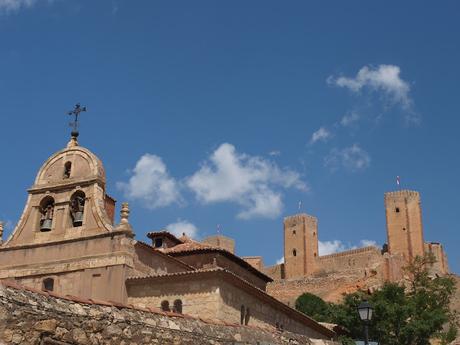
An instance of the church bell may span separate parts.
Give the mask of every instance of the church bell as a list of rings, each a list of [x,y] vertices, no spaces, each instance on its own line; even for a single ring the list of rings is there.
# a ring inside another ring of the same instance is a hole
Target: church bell
[[[83,212],[79,211],[77,212],[75,212],[73,223],[74,226],[77,227],[82,225],[83,221]]]
[[[52,220],[50,219],[45,219],[42,223],[40,229],[42,231],[50,231],[52,226]]]

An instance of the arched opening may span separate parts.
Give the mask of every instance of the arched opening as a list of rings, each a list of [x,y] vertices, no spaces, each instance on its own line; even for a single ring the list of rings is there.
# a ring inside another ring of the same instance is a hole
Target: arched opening
[[[86,200],[85,195],[82,191],[76,191],[72,196],[70,202],[70,210],[72,221],[73,228],[74,227],[79,227],[83,225],[84,216],[85,200]]]
[[[170,310],[169,303],[167,300],[165,300],[161,302],[161,310],[167,312],[171,311]]]
[[[293,248],[293,251],[292,252],[294,257],[295,257],[297,253],[295,248],[294,250]]]
[[[244,324],[245,316],[245,307],[243,304],[240,309],[240,324],[242,325]]]
[[[43,199],[40,204],[40,217],[39,230],[42,232],[52,231],[52,226],[54,214],[54,200],[52,197],[48,196]]]
[[[53,291],[54,289],[54,279],[52,278],[47,278],[43,280],[42,290],[47,291]]]
[[[182,301],[180,299],[176,299],[173,304],[173,312],[180,314],[182,314]]]
[[[72,163],[69,161],[65,163],[64,168],[63,178],[65,179],[70,178],[71,174]]]
[[[248,308],[246,308],[246,311],[244,320],[244,324],[247,325],[248,325],[250,318],[250,309]]]

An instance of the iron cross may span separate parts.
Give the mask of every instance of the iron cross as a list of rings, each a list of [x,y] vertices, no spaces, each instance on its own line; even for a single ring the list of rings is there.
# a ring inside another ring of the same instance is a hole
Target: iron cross
[[[79,104],[81,103],[77,103],[74,108],[73,110],[68,112],[68,115],[72,116],[73,114],[75,117],[74,122],[69,124],[73,127],[73,132],[77,133],[78,131],[78,116],[79,116],[81,112],[86,112],[86,107],[83,107]]]

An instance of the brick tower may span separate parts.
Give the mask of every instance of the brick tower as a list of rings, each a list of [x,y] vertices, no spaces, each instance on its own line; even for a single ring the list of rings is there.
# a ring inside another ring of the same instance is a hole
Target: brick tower
[[[401,191],[387,192],[384,197],[385,203],[387,228],[388,248],[390,254],[402,254],[406,260],[410,261],[418,255],[423,257],[424,251],[424,244],[420,196],[417,191],[402,190]]]
[[[317,219],[304,213],[284,218],[284,250],[285,276],[287,279],[307,276],[313,273],[315,269],[318,252],[317,225]]]

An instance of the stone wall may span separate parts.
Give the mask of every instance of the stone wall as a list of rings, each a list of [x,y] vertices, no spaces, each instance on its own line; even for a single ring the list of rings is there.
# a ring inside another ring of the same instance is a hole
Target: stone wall
[[[191,318],[186,316],[143,309],[136,309],[125,306],[90,300],[84,300],[68,296],[64,297],[39,291],[35,292],[6,282],[5,285],[0,285],[0,344],[49,345],[139,345],[143,344],[182,345],[315,345],[338,345],[338,343],[325,340],[311,340],[306,337],[286,332],[267,332],[256,327],[238,326]]]
[[[373,246],[360,248],[332,254],[319,257],[317,264],[317,272],[322,272],[329,273],[338,272],[343,270],[356,269],[360,269],[364,275],[370,274],[369,270],[375,269],[383,263],[383,258],[379,249]]]
[[[128,303],[138,306],[160,308],[162,301],[168,301],[171,307],[176,299],[181,301],[183,312],[192,316],[201,317],[237,324],[241,323],[241,308],[250,309],[250,316],[246,324],[274,331],[279,324],[286,330],[315,338],[326,339],[331,336],[330,332],[320,326],[316,322],[288,307],[247,283],[238,279],[231,273],[221,270],[212,270],[208,271],[184,273],[178,275],[132,278],[127,281]]]

